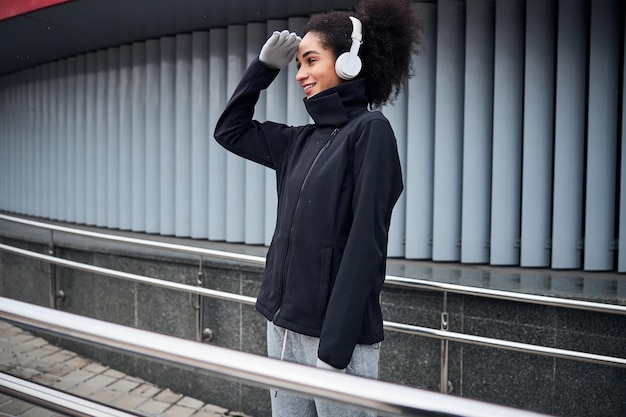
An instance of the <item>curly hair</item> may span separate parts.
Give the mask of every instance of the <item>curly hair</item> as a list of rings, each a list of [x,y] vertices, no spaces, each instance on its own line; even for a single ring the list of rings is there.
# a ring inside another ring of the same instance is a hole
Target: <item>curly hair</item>
[[[362,21],[363,43],[359,51],[363,66],[358,78],[365,78],[365,91],[369,104],[374,107],[393,102],[406,86],[406,82],[413,72],[411,56],[418,52],[420,28],[419,22],[409,0],[363,0],[357,7],[355,13],[344,11],[333,11],[312,15],[303,29],[303,36],[309,32],[317,34],[323,47],[331,50],[336,58],[344,52],[349,51],[351,44],[352,23],[348,17],[354,15]]]

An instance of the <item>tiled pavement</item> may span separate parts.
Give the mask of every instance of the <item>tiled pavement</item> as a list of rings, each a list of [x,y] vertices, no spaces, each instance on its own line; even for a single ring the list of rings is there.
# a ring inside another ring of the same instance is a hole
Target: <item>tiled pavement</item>
[[[237,416],[248,417],[239,412],[232,411],[185,396],[107,367],[49,343],[45,340],[8,323],[0,321],[0,371],[11,375],[92,400],[110,405],[145,416],[182,417],[233,417]],[[62,415],[1,394],[0,395],[0,417],[12,416],[29,417],[56,417]]]

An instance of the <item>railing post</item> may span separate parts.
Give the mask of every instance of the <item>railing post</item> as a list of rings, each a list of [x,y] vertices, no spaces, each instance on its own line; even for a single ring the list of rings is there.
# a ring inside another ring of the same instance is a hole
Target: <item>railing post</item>
[[[198,342],[202,342],[204,338],[203,334],[204,330],[204,308],[203,297],[199,294],[194,296],[197,304],[193,305],[196,311],[196,339]],[[204,256],[200,255],[199,262],[199,268],[197,276],[197,280],[196,284],[202,288],[204,282],[203,261],[203,257]]]
[[[452,391],[449,387],[448,374],[449,351],[448,353],[449,341],[446,339],[441,339],[441,359],[440,382],[440,393],[448,393]],[[443,309],[441,315],[441,331],[449,331],[449,315],[447,309],[447,292],[443,292]]]
[[[58,305],[57,300],[57,291],[56,268],[56,264],[50,264],[49,277],[49,291],[50,307],[56,309],[57,309]],[[50,229],[50,240],[48,250],[48,254],[51,256],[55,256],[54,231]]]

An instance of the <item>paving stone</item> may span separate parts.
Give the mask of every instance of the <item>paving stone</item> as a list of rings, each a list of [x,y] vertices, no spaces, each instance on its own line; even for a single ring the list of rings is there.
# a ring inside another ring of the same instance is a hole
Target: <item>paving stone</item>
[[[86,380],[85,381],[86,384],[103,388],[106,387],[116,381],[117,381],[117,379],[112,377],[100,374],[98,374]]]
[[[84,367],[91,363],[91,361],[79,356],[75,356],[75,357],[63,363],[67,366],[72,367],[75,369],[79,369]]]
[[[142,404],[147,401],[147,397],[131,394],[127,394],[119,397],[114,400],[111,404],[118,407],[128,410],[133,410]]]
[[[23,401],[14,399],[14,400],[4,403],[0,408],[0,415],[4,414],[10,416],[17,416],[33,407],[34,406]]]
[[[191,416],[194,417],[222,417],[225,415],[222,413],[214,412],[202,411],[198,411]]]
[[[143,384],[138,387],[131,392],[134,394],[141,395],[147,397],[152,397],[162,390],[162,389],[149,384]]]
[[[18,353],[26,353],[37,349],[47,342],[40,339],[31,339],[22,342],[12,347],[12,351]]]
[[[121,391],[126,392],[130,391],[140,385],[139,384],[139,383],[122,379],[118,379],[118,380],[109,385],[108,388],[117,391]]]
[[[100,389],[99,387],[85,384],[80,384],[73,386],[66,389],[66,391],[74,395],[80,396],[83,397],[87,397],[96,391]]]
[[[36,382],[36,383],[48,386],[52,386],[53,385],[59,381],[59,377],[56,376],[51,374],[46,373],[42,373],[38,375],[35,375],[31,380],[32,382]]]
[[[215,405],[210,404],[206,404],[202,409],[202,411],[217,413],[224,414],[229,411],[228,410],[222,407]]]
[[[164,389],[158,394],[153,399],[171,404],[175,404],[182,398],[182,394],[176,393],[168,389]]]
[[[63,377],[74,371],[77,368],[70,367],[63,364],[56,364],[56,365],[45,367],[35,366],[35,369],[48,374],[54,375],[58,377]]]
[[[16,377],[29,380],[40,373],[39,371],[32,369],[19,366],[14,368],[11,372],[12,375]]]
[[[109,369],[109,368],[95,362],[91,362],[82,368],[84,370],[89,371],[95,374],[99,374],[104,372]]]
[[[145,402],[135,409],[140,412],[144,412],[153,415],[160,415],[171,406],[171,404],[159,401],[153,399],[149,399],[149,400]]]
[[[142,384],[146,382],[143,379],[136,377],[128,375],[126,375],[125,374],[124,379],[129,381],[136,382],[139,384]]]
[[[87,371],[81,370],[75,370],[61,378],[55,383],[53,387],[59,389],[65,389],[76,385],[90,379],[94,377],[95,374]]]
[[[133,377],[53,345],[18,328],[0,321],[0,370],[75,395],[115,406],[150,417],[154,416],[171,417],[212,417],[245,416],[241,413],[231,412],[220,406],[205,404],[201,401],[154,385],[140,378]],[[61,414],[0,394],[0,417],[67,417]]]
[[[164,417],[188,417],[195,413],[195,409],[190,408],[177,405],[173,405],[173,406],[166,410],[162,415]]]
[[[107,404],[111,403],[122,395],[122,393],[118,391],[114,391],[106,388],[103,388],[92,393],[87,397],[90,399]]]
[[[66,350],[61,350],[54,352],[44,357],[47,361],[64,362],[76,356],[76,354],[72,352],[70,352]]]
[[[48,347],[50,346],[45,344],[41,346],[28,352],[28,355],[37,358],[43,358],[50,355],[51,351]]]
[[[116,370],[109,368],[103,372],[103,374],[114,378],[118,379],[122,378],[126,376],[125,374]]]
[[[64,417],[59,414],[53,411],[44,408],[38,407],[34,407],[30,409],[19,415],[21,416],[18,417]]]
[[[175,404],[178,405],[183,406],[191,408],[197,409],[201,408],[204,404],[203,402],[198,400],[194,398],[184,396],[180,401],[179,401]]]

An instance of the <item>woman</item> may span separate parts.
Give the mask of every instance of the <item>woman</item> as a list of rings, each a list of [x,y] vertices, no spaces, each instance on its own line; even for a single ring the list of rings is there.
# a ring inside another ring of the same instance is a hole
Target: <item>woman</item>
[[[268,320],[268,353],[271,357],[372,378],[378,378],[379,346],[384,337],[379,297],[385,274],[388,234],[392,209],[403,189],[402,176],[394,133],[387,119],[379,111],[369,111],[368,106],[379,106],[396,98],[410,74],[412,54],[416,51],[418,26],[410,2],[394,0],[364,0],[354,14],[336,11],[312,16],[304,29],[302,39],[289,31],[275,32],[264,45],[258,58],[250,65],[216,126],[215,139],[231,152],[276,170],[278,194],[277,221],[256,306],[257,310]],[[295,53],[298,69],[296,80],[303,88],[305,106],[314,123],[297,127],[270,122],[261,123],[252,120],[255,105],[261,92],[293,58]],[[365,415],[324,402],[272,391],[273,416],[342,415]]]

